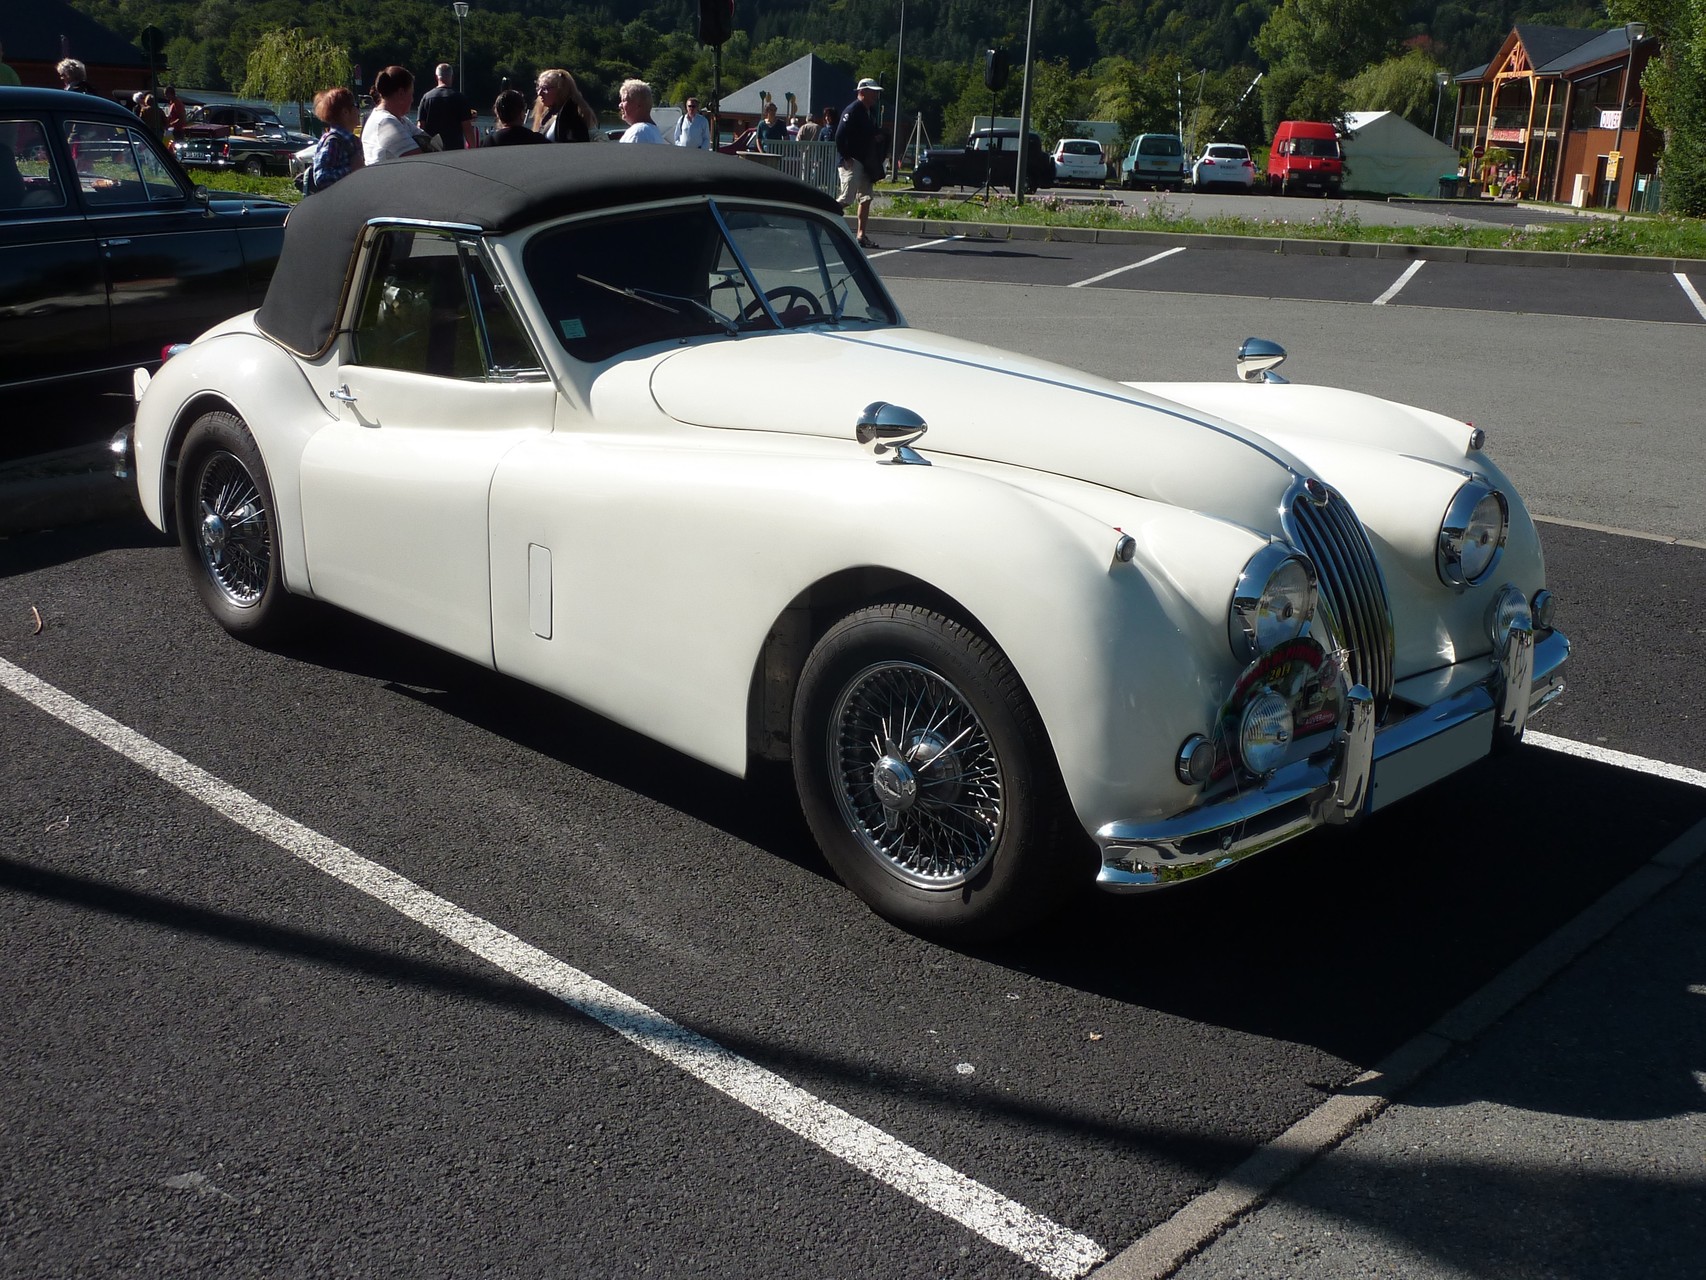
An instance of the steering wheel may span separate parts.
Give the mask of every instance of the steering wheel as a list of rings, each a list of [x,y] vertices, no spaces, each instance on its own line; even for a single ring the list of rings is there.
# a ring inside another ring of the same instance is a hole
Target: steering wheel
[[[751,321],[763,315],[763,301],[767,300],[773,304],[786,302],[788,306],[775,305],[778,317],[786,325],[792,317],[792,324],[801,324],[824,318],[826,314],[817,296],[799,285],[787,284],[768,290],[762,300],[755,298],[742,309],[742,321]],[[805,313],[794,318],[799,310]]]

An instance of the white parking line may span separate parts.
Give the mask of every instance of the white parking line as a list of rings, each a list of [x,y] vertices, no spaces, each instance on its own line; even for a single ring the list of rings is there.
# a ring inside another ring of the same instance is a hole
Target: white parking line
[[[1530,731],[1524,734],[1523,741],[1528,744],[1575,757],[1706,789],[1706,772],[1634,755],[1595,745]]]
[[[1696,310],[1702,318],[1706,320],[1706,303],[1685,274],[1677,271],[1674,276]]]
[[[843,1161],[1055,1277],[1067,1280],[1082,1275],[1108,1255],[1095,1241],[1068,1230],[664,1016],[649,1007],[282,814],[169,750],[1,658],[0,685],[302,861],[358,890],[575,1009]]]
[[[1140,268],[1185,251],[1188,246],[1180,246],[1157,253],[1138,262],[1111,270],[1090,278],[1068,284],[1068,288],[1079,288],[1094,284],[1126,272]]]
[[[896,253],[906,252],[965,239],[965,234],[956,234],[950,236],[900,247],[872,252],[866,255],[867,259],[874,259]]]
[[[1385,305],[1402,290],[1407,283],[1418,273],[1425,264],[1426,259],[1418,259],[1407,268],[1388,290],[1375,299],[1373,305],[1380,306]]]

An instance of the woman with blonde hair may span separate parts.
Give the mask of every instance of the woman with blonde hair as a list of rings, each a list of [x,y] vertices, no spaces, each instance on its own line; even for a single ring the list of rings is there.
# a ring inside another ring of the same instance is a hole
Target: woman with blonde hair
[[[565,142],[588,142],[597,128],[597,117],[583,97],[570,73],[562,69],[547,69],[539,73],[536,86],[537,100],[534,106],[532,128],[550,141]]]

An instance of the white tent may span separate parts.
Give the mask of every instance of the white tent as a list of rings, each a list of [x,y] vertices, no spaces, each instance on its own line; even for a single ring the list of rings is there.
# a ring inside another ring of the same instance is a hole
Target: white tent
[[[1348,169],[1344,185],[1349,190],[1390,194],[1437,195],[1439,177],[1457,173],[1458,153],[1450,146],[1436,140],[1394,112],[1346,112],[1349,135],[1342,142]]]

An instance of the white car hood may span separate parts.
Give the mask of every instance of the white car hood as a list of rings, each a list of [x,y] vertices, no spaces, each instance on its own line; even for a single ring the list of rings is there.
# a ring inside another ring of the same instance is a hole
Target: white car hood
[[[697,345],[667,356],[653,367],[650,387],[658,407],[679,422],[722,429],[780,431],[853,441],[859,411],[874,401],[886,401],[917,412],[930,426],[917,448],[925,457],[957,456],[988,460],[1068,476],[1174,505],[1217,514],[1254,528],[1274,529],[1280,497],[1305,464],[1284,448],[1211,412],[1186,408],[1159,396],[1039,360],[919,330],[890,329],[867,333],[799,331]]]

